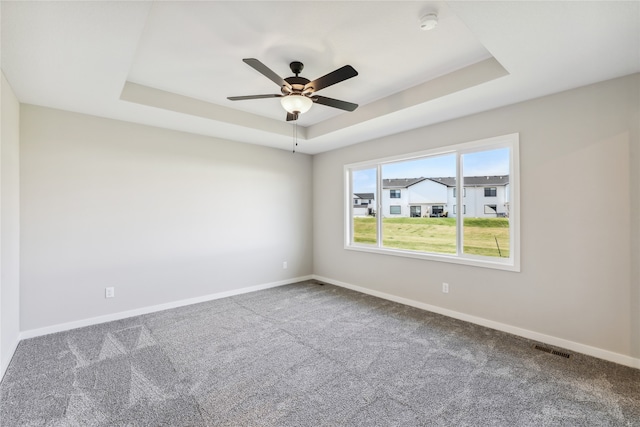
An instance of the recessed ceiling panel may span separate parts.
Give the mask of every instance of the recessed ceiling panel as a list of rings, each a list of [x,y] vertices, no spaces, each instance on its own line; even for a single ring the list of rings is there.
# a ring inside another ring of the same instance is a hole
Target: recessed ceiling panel
[[[290,75],[288,63],[297,59],[305,64],[302,76],[314,79],[349,63],[360,75],[323,90],[318,94],[361,104],[353,114],[316,104],[299,119],[300,152],[317,153],[543,96],[640,71],[640,1],[466,1],[436,2],[400,1],[191,1],[0,1],[1,59],[2,71],[20,102],[253,144],[290,149],[293,126],[284,120],[284,112],[277,99],[230,102],[227,96],[276,93],[280,90],[274,83],[241,61],[254,56],[283,77]],[[429,12],[438,12],[439,24],[433,31],[420,31],[419,18]]]
[[[492,56],[444,3],[391,2],[157,2],[153,4],[128,77],[130,82],[281,121],[286,118],[278,98],[229,102],[227,96],[281,93],[277,85],[241,61],[245,58],[257,58],[283,78],[291,76],[289,62],[300,61],[305,64],[301,75],[312,80],[347,64],[351,65],[359,72],[358,76],[322,90],[320,95],[365,105]],[[298,121],[306,127],[347,112],[317,104]],[[438,27],[428,32],[420,29],[420,17],[428,12],[437,12],[440,18]]]

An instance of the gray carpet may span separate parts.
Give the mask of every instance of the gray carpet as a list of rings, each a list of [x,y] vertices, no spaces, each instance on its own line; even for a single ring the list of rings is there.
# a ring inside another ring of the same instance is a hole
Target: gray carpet
[[[528,340],[351,291],[311,281],[21,341],[0,388],[1,426],[433,426],[640,426],[640,371],[576,354],[568,359],[534,349]]]

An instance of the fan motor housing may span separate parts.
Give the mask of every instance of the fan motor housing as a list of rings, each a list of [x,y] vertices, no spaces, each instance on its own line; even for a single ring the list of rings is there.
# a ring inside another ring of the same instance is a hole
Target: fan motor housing
[[[291,93],[300,93],[304,91],[305,85],[311,81],[305,78],[296,76],[292,76],[284,79],[291,86],[291,90],[285,86],[282,87],[281,91],[284,95]]]

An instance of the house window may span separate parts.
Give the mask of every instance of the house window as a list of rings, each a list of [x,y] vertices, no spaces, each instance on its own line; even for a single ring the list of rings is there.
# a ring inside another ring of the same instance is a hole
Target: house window
[[[359,204],[359,200],[358,199],[354,199],[354,205],[358,205]]]
[[[453,210],[454,216],[457,212],[457,205],[454,205],[453,208]],[[463,205],[463,214],[466,214],[466,205]]]
[[[455,186],[453,189],[453,197],[456,198],[457,196],[457,189]],[[466,197],[466,188],[463,187],[463,197]]]
[[[487,204],[485,205],[484,206],[484,213],[487,214],[497,214],[497,205],[493,204]]]
[[[485,187],[484,190],[484,196],[487,197],[496,197],[497,195],[497,188],[495,187]]]
[[[379,199],[380,214],[371,216],[368,232],[357,226],[355,220],[347,222],[345,244],[346,249],[515,271],[519,271],[519,166],[518,162],[519,140],[518,133],[504,136],[354,164],[344,166],[347,195],[366,190],[359,187],[363,170],[369,171],[376,183],[375,198]],[[474,199],[484,194],[488,197],[495,197],[495,203],[477,206],[472,203],[468,210],[461,198],[453,198],[462,190],[465,197],[465,185],[470,188]],[[414,219],[403,218],[402,206],[390,201],[401,196],[397,187],[402,187],[405,199],[416,204],[403,214]],[[376,239],[370,238],[366,244],[362,244],[363,233],[376,234]],[[446,209],[452,209],[454,214],[462,211],[464,215],[447,215]],[[390,198],[381,197],[388,187]],[[417,209],[421,202],[429,208]],[[347,212],[353,212],[350,202]]]
[[[443,215],[444,213],[444,206],[440,205],[434,205],[435,206],[432,206],[431,214],[435,217],[439,217]]]

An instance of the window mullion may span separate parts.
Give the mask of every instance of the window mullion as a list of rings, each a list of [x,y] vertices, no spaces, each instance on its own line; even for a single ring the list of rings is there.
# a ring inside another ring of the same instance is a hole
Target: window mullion
[[[464,213],[462,207],[464,203],[464,185],[462,175],[461,153],[457,152],[456,155],[456,191],[458,196],[456,199],[457,210],[456,221],[456,253],[458,257],[463,254],[463,233]]]
[[[382,210],[383,204],[382,199],[383,195],[382,168],[381,164],[377,164],[376,169],[376,203],[377,207],[376,218],[376,224],[377,244],[378,248],[383,248],[382,241],[383,236],[382,229],[382,220],[383,214]]]
[[[348,192],[346,201],[348,209],[347,228],[349,232],[348,240],[349,244],[353,244],[354,240],[355,232],[354,234],[353,211],[353,172],[350,168],[347,175],[348,183]]]

